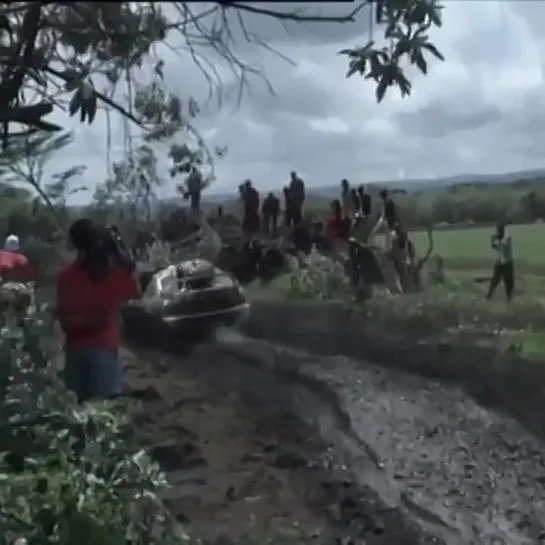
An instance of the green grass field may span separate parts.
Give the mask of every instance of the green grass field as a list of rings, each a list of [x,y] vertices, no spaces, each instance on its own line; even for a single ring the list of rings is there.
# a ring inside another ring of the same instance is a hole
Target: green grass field
[[[446,230],[439,230],[434,232],[434,253],[444,258],[446,267],[452,269],[484,270],[491,267],[494,257],[490,244],[490,238],[493,233],[493,227]],[[515,225],[508,227],[508,234],[513,238],[513,246],[517,270],[536,274],[545,273],[545,254],[542,250],[542,241],[545,237],[545,222],[526,225]],[[416,245],[419,252],[425,252],[427,245],[427,234],[423,232],[413,232],[411,236]]]

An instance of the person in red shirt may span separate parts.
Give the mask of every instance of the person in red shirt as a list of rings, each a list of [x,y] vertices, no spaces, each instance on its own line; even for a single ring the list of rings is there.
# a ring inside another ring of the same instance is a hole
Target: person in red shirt
[[[18,251],[4,250],[0,250],[0,276],[4,282],[21,282],[23,283],[35,280],[35,272],[26,256]]]
[[[340,242],[348,240],[350,233],[350,219],[347,217],[343,217],[342,208],[340,201],[336,199],[331,202],[331,214],[326,224],[325,234],[329,238]]]
[[[61,328],[65,336],[65,379],[67,387],[76,393],[80,402],[94,398],[108,398],[122,393],[124,385],[122,365],[118,357],[119,338],[118,333],[118,316],[122,305],[129,300],[139,297],[140,286],[133,274],[135,266],[133,261],[125,257],[113,255],[107,230],[86,219],[79,219],[70,227],[69,241],[78,253],[77,259],[59,273],[57,281],[57,312]]]

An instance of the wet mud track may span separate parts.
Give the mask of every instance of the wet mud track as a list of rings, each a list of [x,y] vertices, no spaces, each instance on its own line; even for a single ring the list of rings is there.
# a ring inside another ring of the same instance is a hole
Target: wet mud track
[[[336,456],[333,444],[321,438],[316,424],[337,428],[339,416],[330,401],[325,401],[320,392],[294,382],[292,377],[275,372],[254,361],[253,357],[228,347],[201,347],[186,358],[131,346],[125,357],[132,392],[143,402],[143,411],[135,418],[137,436],[164,468],[172,485],[164,498],[171,511],[196,535],[212,543],[268,542],[359,543],[379,545],[440,543],[407,520],[398,509],[386,507],[371,488],[363,493],[351,472]],[[308,418],[301,418],[297,413],[305,407]]]
[[[483,409],[455,387],[341,357],[321,357],[231,335],[214,346],[198,348],[188,359],[136,351],[140,361],[132,370],[134,387],[149,388],[152,383],[157,400],[144,402],[146,416],[140,425],[142,439],[151,443],[163,434],[164,444],[188,443],[201,453],[200,477],[189,477],[186,470],[173,469],[172,476],[183,477],[168,499],[177,515],[188,520],[208,540],[224,534],[235,540],[250,517],[253,521],[273,521],[274,530],[294,536],[294,531],[323,543],[342,542],[396,544],[426,543],[511,545],[545,543],[545,453],[541,444],[512,419]],[[154,444],[159,460],[169,450]],[[174,459],[192,458],[181,451]],[[217,518],[231,520],[209,524]]]

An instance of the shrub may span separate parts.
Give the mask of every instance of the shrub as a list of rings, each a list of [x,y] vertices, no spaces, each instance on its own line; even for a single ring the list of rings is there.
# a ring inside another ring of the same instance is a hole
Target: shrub
[[[301,298],[318,298],[324,300],[343,298],[348,296],[350,292],[349,282],[345,273],[344,268],[339,262],[333,259],[322,255],[316,251],[312,251],[309,256],[301,258],[293,264],[291,272],[290,285],[290,296]]]
[[[91,403],[80,406],[73,395],[65,389],[59,374],[61,356],[51,319],[43,310],[29,312],[21,327],[2,327],[0,334],[0,544],[99,544],[103,545],[150,544],[173,544],[187,541],[159,500],[158,492],[168,484],[158,465],[151,461],[145,452],[131,444],[130,414],[134,408],[126,401]]]

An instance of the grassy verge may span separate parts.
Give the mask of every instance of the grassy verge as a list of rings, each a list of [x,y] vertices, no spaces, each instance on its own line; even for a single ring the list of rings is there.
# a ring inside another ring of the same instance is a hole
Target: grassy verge
[[[502,301],[485,301],[481,293],[476,294],[470,291],[435,288],[421,294],[392,297],[376,297],[362,305],[340,300],[297,299],[289,288],[289,280],[281,279],[266,290],[251,287],[248,292],[255,302],[253,309],[254,317],[245,330],[249,335],[304,348],[323,355],[343,355],[357,359],[368,359],[390,368],[411,372],[431,378],[456,382],[481,404],[498,408],[512,415],[537,436],[545,439],[545,422],[541,416],[545,393],[545,322],[542,302],[533,296],[521,297],[510,303]]]
[[[545,360],[545,310],[541,295],[545,290],[545,284],[541,278],[532,278],[526,285],[527,290],[510,303],[506,302],[499,288],[495,301],[484,300],[486,286],[475,283],[461,275],[448,281],[446,285],[428,289],[424,293],[395,297],[378,296],[360,306],[349,302],[354,311],[375,325],[381,324],[390,332],[411,333],[417,338],[435,339],[439,342],[455,343],[460,342],[489,347],[505,352],[523,354],[534,360],[541,358]],[[300,299],[292,292],[289,275],[276,280],[265,289],[255,285],[248,287],[247,292],[251,300],[258,302],[290,302],[311,307],[319,307],[325,304],[345,304],[341,299],[325,301],[317,299]]]

